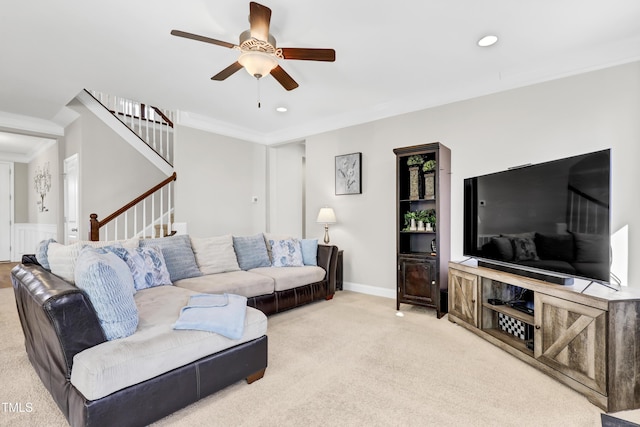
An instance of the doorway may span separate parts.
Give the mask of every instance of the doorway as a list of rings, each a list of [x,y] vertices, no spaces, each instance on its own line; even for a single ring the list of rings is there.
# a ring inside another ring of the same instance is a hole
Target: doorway
[[[64,237],[66,245],[79,241],[79,223],[78,218],[79,214],[78,187],[78,154],[75,154],[64,160],[64,227],[65,233]]]

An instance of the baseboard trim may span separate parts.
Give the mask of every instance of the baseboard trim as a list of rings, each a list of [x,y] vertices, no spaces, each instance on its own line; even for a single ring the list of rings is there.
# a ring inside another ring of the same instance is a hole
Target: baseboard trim
[[[396,299],[396,294],[395,289],[382,288],[374,286],[366,285],[350,282],[343,282],[343,289],[350,291],[366,294],[383,297],[391,299]]]

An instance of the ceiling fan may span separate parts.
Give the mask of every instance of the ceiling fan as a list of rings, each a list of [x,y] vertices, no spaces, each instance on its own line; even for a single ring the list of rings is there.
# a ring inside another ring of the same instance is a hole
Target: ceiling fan
[[[276,40],[269,32],[271,9],[255,2],[250,2],[250,12],[249,17],[250,29],[241,33],[239,39],[239,45],[202,36],[178,30],[172,30],[171,34],[177,36],[213,44],[241,51],[238,60],[211,78],[213,80],[220,81],[224,80],[242,68],[246,69],[248,73],[258,79],[270,74],[287,90],[298,88],[298,84],[278,63],[279,59],[323,61],[335,62],[335,51],[331,49],[303,48],[276,48]]]

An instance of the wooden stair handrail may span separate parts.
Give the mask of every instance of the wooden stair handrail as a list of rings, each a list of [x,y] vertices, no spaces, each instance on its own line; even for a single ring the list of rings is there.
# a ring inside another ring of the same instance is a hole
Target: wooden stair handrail
[[[169,127],[173,128],[174,126],[173,122],[157,107],[153,106],[150,107],[156,112],[156,113],[162,117],[165,122],[169,125]]]
[[[125,205],[121,208],[99,221],[95,213],[90,214],[90,224],[89,241],[99,241],[99,230],[101,227],[136,205],[154,193],[173,181],[177,180],[177,175],[175,171],[171,176]]]

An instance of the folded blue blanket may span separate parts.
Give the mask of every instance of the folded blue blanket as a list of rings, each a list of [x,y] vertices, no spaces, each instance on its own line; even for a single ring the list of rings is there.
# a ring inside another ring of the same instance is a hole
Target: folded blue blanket
[[[198,294],[190,297],[188,305],[182,308],[180,314],[179,318],[173,326],[174,329],[183,329],[202,330],[217,333],[231,339],[240,339],[243,335],[247,303],[247,298],[243,296],[232,294]]]

